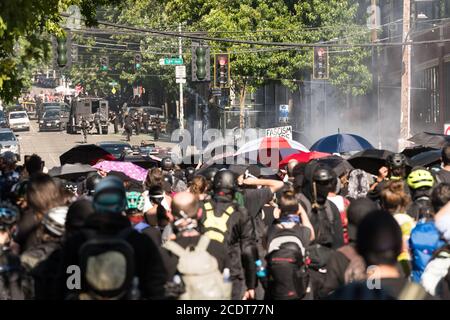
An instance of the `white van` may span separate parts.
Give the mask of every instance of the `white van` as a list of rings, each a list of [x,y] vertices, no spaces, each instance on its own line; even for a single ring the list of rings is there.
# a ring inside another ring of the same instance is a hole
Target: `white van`
[[[9,113],[8,120],[10,129],[14,131],[15,130],[24,130],[29,131],[30,129],[30,122],[27,113],[24,111],[15,111]]]

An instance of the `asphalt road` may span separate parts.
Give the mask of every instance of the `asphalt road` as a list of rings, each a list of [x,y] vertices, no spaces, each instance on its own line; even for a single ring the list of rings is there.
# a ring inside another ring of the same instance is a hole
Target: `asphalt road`
[[[64,131],[60,132],[53,131],[49,132],[39,132],[38,128],[38,124],[36,120],[31,120],[31,127],[29,132],[25,132],[21,131],[16,133],[20,142],[21,150],[21,156],[22,162],[25,155],[38,154],[45,162],[45,166],[49,169],[60,165],[59,158],[60,155],[75,146],[82,143],[82,134],[68,134]],[[88,143],[95,143],[103,141],[126,141],[125,135],[119,134],[114,134],[113,126],[110,126],[108,135],[102,135],[92,134],[88,136]],[[131,145],[138,145],[143,140],[149,141],[153,142],[153,136],[151,133],[148,135],[142,134],[138,136],[134,135],[131,138]],[[175,143],[168,142],[168,138],[163,135],[161,141],[156,142],[156,145],[167,147],[172,147]],[[122,129],[119,130],[122,134]]]

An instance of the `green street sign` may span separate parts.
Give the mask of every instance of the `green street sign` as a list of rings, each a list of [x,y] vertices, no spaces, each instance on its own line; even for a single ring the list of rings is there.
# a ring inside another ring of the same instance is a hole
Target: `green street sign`
[[[115,86],[119,84],[118,83],[114,81],[113,82],[109,82],[110,87],[111,86]]]
[[[162,58],[164,59],[160,59],[159,62],[160,65],[183,65],[183,59],[181,58]]]

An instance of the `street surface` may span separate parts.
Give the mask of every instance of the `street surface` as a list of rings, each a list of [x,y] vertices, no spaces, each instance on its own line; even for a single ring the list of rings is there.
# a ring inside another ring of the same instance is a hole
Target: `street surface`
[[[31,120],[31,128],[29,132],[20,131],[16,133],[20,142],[21,150],[21,158],[22,162],[25,155],[30,155],[34,153],[38,154],[45,162],[45,166],[49,169],[60,165],[59,158],[60,155],[75,146],[82,143],[82,134],[68,134],[64,131],[60,132],[55,131],[43,132],[39,132],[38,128],[38,124],[36,120]],[[115,134],[111,124],[108,135],[102,135],[92,134],[88,136],[88,143],[95,143],[103,141],[126,141],[126,137],[121,134],[123,130],[119,128],[119,134]],[[138,136],[132,135],[130,145],[139,145],[142,140],[150,141],[153,142],[153,134],[151,133],[147,135],[141,134]],[[161,135],[163,140],[156,142],[156,145],[164,147],[173,147],[174,143],[166,142],[170,140],[165,135]]]

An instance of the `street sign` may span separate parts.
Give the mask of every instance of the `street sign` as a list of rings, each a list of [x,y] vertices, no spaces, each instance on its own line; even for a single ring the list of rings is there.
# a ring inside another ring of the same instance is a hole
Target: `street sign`
[[[281,105],[279,105],[279,122],[283,122],[287,123],[289,119],[289,105],[283,104]]]
[[[115,87],[114,86],[111,90],[111,91],[114,95],[117,91]]]
[[[119,84],[118,83],[114,81],[113,82],[109,82],[110,87],[111,86],[115,86]]]
[[[162,58],[164,59],[160,59],[159,62],[160,65],[182,65],[183,63],[183,59],[181,58]]]
[[[182,83],[182,84],[186,83],[186,78],[176,78],[176,83]]]
[[[184,65],[180,65],[182,66],[176,66],[175,68],[176,78],[186,78],[186,66]]]
[[[269,137],[282,137],[293,140],[292,139],[292,126],[286,126],[282,127],[268,128],[266,130],[266,136]]]

